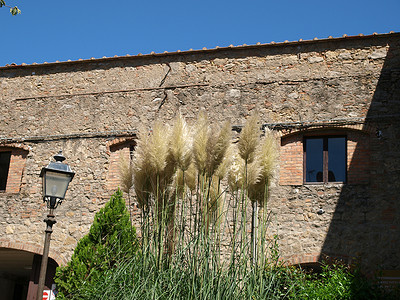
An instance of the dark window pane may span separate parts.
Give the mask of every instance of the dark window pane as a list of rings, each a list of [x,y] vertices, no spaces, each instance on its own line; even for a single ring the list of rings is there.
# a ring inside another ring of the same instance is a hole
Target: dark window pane
[[[0,190],[6,190],[7,180],[9,168],[11,153],[12,152],[0,152]]]
[[[336,137],[334,138],[329,138],[328,141],[328,182],[345,182],[346,178],[346,141],[344,137]]]
[[[313,138],[311,139],[306,139],[306,182],[322,182],[323,180],[323,138]]]

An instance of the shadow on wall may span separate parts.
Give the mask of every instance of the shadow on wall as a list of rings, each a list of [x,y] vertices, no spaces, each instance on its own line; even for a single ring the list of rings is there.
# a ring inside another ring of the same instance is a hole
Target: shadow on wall
[[[365,147],[358,143],[348,166],[348,184],[345,184],[341,192],[322,250],[322,254],[343,259],[350,262],[356,260],[360,262],[363,268],[370,271],[375,270],[400,270],[400,131],[400,43],[398,41],[389,43],[389,49],[374,93],[372,102],[368,111],[365,128],[375,128],[370,136],[369,157],[365,159]],[[357,181],[361,169],[369,169],[359,164],[370,164],[367,180]]]

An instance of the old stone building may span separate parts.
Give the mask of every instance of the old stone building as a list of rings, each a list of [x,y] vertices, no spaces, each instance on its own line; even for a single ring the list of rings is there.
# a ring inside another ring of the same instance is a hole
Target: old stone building
[[[54,227],[50,251],[53,265],[66,264],[77,242],[88,230],[95,214],[118,186],[118,160],[121,153],[127,155],[134,149],[135,134],[140,127],[149,128],[155,119],[168,122],[180,111],[188,121],[194,120],[201,109],[205,109],[212,121],[219,122],[230,119],[233,125],[241,125],[252,112],[257,111],[265,124],[278,132],[280,140],[279,170],[271,188],[270,207],[274,219],[269,230],[279,235],[281,256],[290,264],[304,264],[319,262],[324,255],[346,259],[360,259],[365,268],[390,272],[400,269],[400,50],[400,33],[333,38],[210,49],[28,65],[8,65],[0,68],[0,253],[0,286],[23,291],[34,288],[42,249],[45,225],[42,221],[47,212],[42,201],[40,171],[61,148],[75,174],[63,204],[56,211],[57,223]]]

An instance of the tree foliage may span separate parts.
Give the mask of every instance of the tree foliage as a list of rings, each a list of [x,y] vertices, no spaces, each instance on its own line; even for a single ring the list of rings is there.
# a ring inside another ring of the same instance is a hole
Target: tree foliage
[[[95,215],[94,221],[88,234],[79,241],[70,262],[66,266],[57,268],[55,280],[59,294],[57,298],[64,299],[71,299],[80,298],[79,292],[86,287],[102,279],[109,270],[116,267],[125,261],[132,259],[137,251],[137,242],[135,229],[132,227],[127,209],[123,197],[122,193],[119,189],[111,198],[109,202]]]
[[[6,7],[10,9],[10,13],[14,16],[21,13],[21,12],[18,8],[17,6],[12,7],[6,4],[5,0],[0,0],[0,7]]]

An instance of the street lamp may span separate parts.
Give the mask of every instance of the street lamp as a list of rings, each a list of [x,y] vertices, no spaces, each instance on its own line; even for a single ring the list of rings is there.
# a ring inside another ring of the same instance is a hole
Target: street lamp
[[[46,224],[44,248],[41,265],[38,287],[37,300],[43,299],[43,291],[46,275],[47,265],[52,227],[56,222],[55,217],[53,213],[55,208],[63,202],[68,186],[75,174],[67,164],[62,163],[65,159],[61,151],[53,157],[57,162],[50,162],[48,166],[42,168],[40,175],[43,179],[43,201],[47,203],[49,210],[47,217],[44,221]]]

